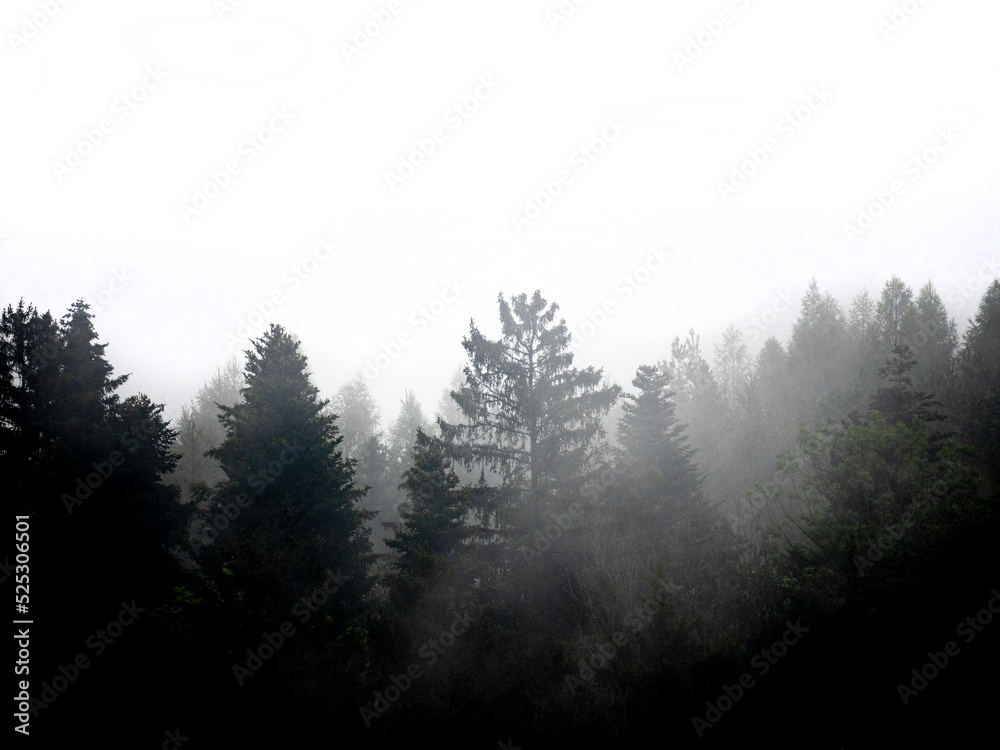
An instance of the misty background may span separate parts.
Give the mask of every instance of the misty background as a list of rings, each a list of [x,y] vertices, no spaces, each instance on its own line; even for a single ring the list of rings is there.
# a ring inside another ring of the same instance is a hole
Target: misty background
[[[985,2],[727,0],[681,3],[550,0],[496,4],[406,0],[337,3],[212,0],[148,3],[12,0],[0,15],[0,477],[22,540],[0,570],[30,626],[30,685],[19,685],[17,731],[53,738],[99,722],[104,747],[326,744],[360,737],[371,749],[427,734],[441,747],[584,747],[656,738],[674,745],[729,747],[760,735],[770,747],[897,746],[984,732],[995,701],[1000,516],[1000,255],[997,6]],[[8,568],[30,557],[32,590]]]
[[[782,296],[800,300],[813,276],[846,307],[861,285],[876,286],[895,273],[916,290],[931,278],[962,332],[995,268],[997,244],[997,6],[986,1],[923,5],[890,33],[892,3],[848,2],[822,7],[782,1],[714,3],[506,3],[500,6],[438,1],[379,3],[266,2],[67,3],[51,16],[37,3],[18,0],[4,6],[0,60],[0,297],[63,313],[77,297],[88,302],[117,373],[133,373],[123,391],[155,393],[173,419],[212,373],[277,321],[300,338],[320,392],[330,397],[403,333],[412,343],[368,382],[388,424],[408,388],[430,414],[463,356],[460,343],[472,317],[486,331],[496,326],[496,296],[539,290],[558,305],[573,334],[578,365],[603,365],[608,378],[625,386],[637,367],[694,325],[709,353],[730,322],[745,332],[752,356],[770,334],[786,341],[799,305],[781,305]],[[852,243],[843,228],[896,179],[907,189]],[[724,199],[718,186],[769,137],[780,146],[744,185]],[[958,139],[913,183],[903,167],[950,127]],[[513,219],[566,169],[574,181],[520,231]],[[181,210],[232,160],[241,168],[195,217]],[[402,181],[386,180],[437,127],[444,133],[433,152]],[[786,137],[778,122],[806,104],[813,86],[832,94]],[[310,273],[287,275],[312,254],[321,236],[340,248]],[[610,117],[625,126],[599,155],[577,151],[601,136]],[[670,262],[628,286],[655,246],[670,252]],[[584,339],[579,327],[609,299],[616,313]],[[422,315],[451,281],[463,289],[438,315]],[[247,142],[272,122],[276,110],[288,119],[266,144]],[[112,127],[89,152],[85,137],[107,119]],[[273,291],[284,295],[269,315],[252,316]],[[30,39],[24,23],[40,12],[48,19]],[[724,11],[731,20],[705,47],[703,43]],[[754,317],[768,312],[766,329],[751,337]],[[64,169],[71,151],[85,152],[76,168]]]

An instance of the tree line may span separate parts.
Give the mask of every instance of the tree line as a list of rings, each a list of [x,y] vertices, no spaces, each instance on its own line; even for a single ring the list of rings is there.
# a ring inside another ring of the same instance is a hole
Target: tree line
[[[33,703],[38,732],[52,736],[101,712],[128,717],[110,745],[157,741],[168,725],[190,729],[192,744],[297,737],[357,738],[375,745],[420,737],[495,747],[498,740],[549,746],[659,736],[677,744],[728,743],[748,732],[766,732],[778,746],[843,712],[831,748],[865,736],[865,726],[921,737],[961,701],[987,705],[969,665],[965,687],[921,695],[928,710],[911,719],[893,702],[911,651],[935,646],[935,624],[966,599],[1000,583],[992,542],[996,531],[1000,425],[1000,281],[990,284],[962,337],[930,282],[916,294],[894,276],[875,299],[862,290],[846,310],[811,281],[789,341],[768,338],[754,358],[736,326],[727,328],[710,365],[693,330],[638,368],[628,389],[607,381],[601,369],[575,367],[567,325],[540,292],[498,298],[501,329],[495,339],[473,324],[462,342],[467,362],[446,389],[433,423],[410,392],[388,430],[362,376],[322,399],[297,338],[277,324],[211,377],[172,427],[148,395],[118,396],[127,376],[115,376],[85,303],[76,301],[59,321],[21,300],[0,318],[0,463],[14,508],[31,507],[39,657],[32,667],[33,686],[60,675],[92,632],[132,598],[147,612],[56,700]],[[808,632],[755,688],[732,687],[792,623]],[[846,662],[855,667],[839,681],[821,678]],[[906,632],[889,643],[871,633]]]

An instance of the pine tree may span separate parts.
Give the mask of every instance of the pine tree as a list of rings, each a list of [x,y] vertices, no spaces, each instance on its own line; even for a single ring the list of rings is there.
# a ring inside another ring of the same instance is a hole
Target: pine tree
[[[915,328],[916,316],[912,290],[898,277],[894,276],[885,285],[876,309],[876,323],[880,344],[884,353],[890,353],[895,346],[904,344],[911,339]]]
[[[167,480],[181,491],[182,503],[186,504],[192,500],[198,501],[206,496],[209,491],[225,479],[219,462],[206,454],[208,450],[218,447],[225,438],[225,430],[219,419],[221,406],[233,406],[241,399],[240,390],[245,384],[242,367],[236,358],[232,358],[224,368],[220,367],[209,381],[204,384],[190,405],[183,405],[181,416],[178,422],[178,436],[173,450],[179,455],[177,469]]]
[[[878,322],[876,316],[876,304],[866,289],[853,298],[848,319],[848,325],[852,348],[852,369],[854,380],[854,398],[850,408],[857,410],[863,410],[863,403],[880,385],[878,370],[884,360],[885,353],[880,342]]]
[[[76,648],[94,633],[95,623],[107,622],[127,599],[145,612],[166,598],[182,573],[165,549],[174,528],[182,528],[176,492],[160,482],[174,464],[170,448],[175,435],[162,418],[162,408],[141,394],[121,400],[117,392],[126,377],[115,377],[94,329],[87,304],[76,301],[57,327],[49,314],[41,315],[31,306],[7,307],[0,324],[0,468],[14,496],[10,511],[31,515],[31,585],[45,595],[31,598],[33,672],[54,675],[68,648]],[[95,674],[88,674],[88,689],[56,708],[43,708],[47,716],[58,710],[59,723],[74,724],[99,711],[102,697],[122,684],[140,684],[150,665],[135,651],[136,640],[125,637]],[[131,716],[139,716],[145,701],[123,694],[121,708]],[[42,717],[42,737],[54,728]],[[149,695],[143,688],[132,695]]]
[[[983,295],[976,315],[965,333],[957,361],[956,381],[952,390],[951,402],[959,420],[962,437],[975,448],[977,464],[994,483],[1000,475],[1000,389],[1000,280],[994,280]]]
[[[197,411],[200,427],[204,430],[206,439],[211,447],[219,445],[225,438],[225,432],[219,420],[220,407],[233,405],[241,400],[241,389],[245,386],[245,382],[242,365],[237,358],[233,357],[222,367],[218,368],[212,377],[196,394]]]
[[[412,455],[412,466],[405,473],[401,487],[405,489],[409,501],[399,509],[404,525],[385,543],[397,553],[394,566],[404,598],[411,603],[417,591],[424,590],[431,582],[445,558],[458,550],[468,534],[462,521],[468,505],[468,492],[462,489],[443,442],[439,439],[428,436],[422,429],[418,429]]]
[[[503,337],[494,341],[483,336],[473,322],[463,344],[469,356],[464,385],[452,395],[465,416],[466,424],[452,425],[440,423],[444,438],[455,446],[468,465],[478,465],[500,473],[506,489],[511,490],[511,504],[524,513],[521,521],[536,527],[544,508],[570,502],[596,468],[603,430],[601,419],[617,400],[620,390],[617,386],[601,386],[602,372],[591,367],[581,370],[574,367],[568,330],[563,319],[556,323],[557,305],[549,305],[537,290],[530,301],[525,293],[507,300],[498,296]]]
[[[876,329],[876,306],[866,288],[853,298],[848,317],[848,321],[851,332],[855,340],[860,343],[874,338],[874,333]]]
[[[915,388],[935,394],[941,394],[954,371],[954,361],[958,345],[957,327],[954,320],[949,318],[943,302],[929,281],[919,292],[915,306],[915,328],[908,342],[916,360],[916,366],[913,370],[913,380]]]
[[[42,314],[22,299],[16,309],[9,305],[0,318],[0,471],[7,480],[8,491],[12,493],[12,507],[23,508],[42,480],[42,467],[52,459],[54,436],[51,429],[55,399],[55,382],[58,372],[59,341],[57,324],[48,313]]]
[[[453,372],[448,386],[444,388],[438,403],[435,415],[434,426],[440,433],[440,421],[456,426],[464,421],[464,416],[453,397],[451,393],[460,391],[465,382],[464,368],[460,366]]]
[[[797,417],[801,421],[821,423],[825,417],[838,416],[850,407],[856,396],[854,389],[856,375],[851,344],[844,313],[837,301],[829,294],[820,294],[816,279],[812,279],[804,296],[799,317],[796,321],[788,347],[790,384],[789,395],[793,400]]]
[[[908,374],[916,365],[909,347],[905,345],[898,345],[893,348],[893,355],[880,370],[880,375],[888,385],[881,387],[871,399],[869,408],[882,414],[886,422],[891,426],[900,421],[909,427],[913,426],[916,419],[923,423],[938,422],[944,419],[944,415],[937,409],[942,405],[927,393],[913,390],[912,378]]]
[[[390,453],[394,467],[399,469],[397,474],[401,476],[404,471],[409,468],[418,431],[422,429],[426,430],[429,424],[415,395],[410,391],[406,391],[398,417],[392,425],[389,432],[389,441]]]
[[[661,362],[660,369],[671,374],[671,386],[677,419],[686,425],[692,446],[696,449],[700,468],[707,475],[706,492],[713,497],[721,500],[734,493],[726,479],[729,473],[721,469],[729,449],[730,432],[726,426],[726,406],[713,372],[700,350],[700,337],[691,329],[683,342],[677,336],[671,344],[671,359],[669,363]]]
[[[752,372],[748,349],[741,332],[731,323],[723,333],[723,340],[716,348],[716,367],[715,371],[718,375],[718,382],[722,397],[730,410],[735,409],[740,399],[741,392]]]
[[[60,322],[60,348],[58,356],[58,398],[55,404],[55,427],[64,455],[71,457],[81,457],[87,454],[87,447],[105,452],[113,447],[107,434],[107,416],[118,403],[117,389],[125,383],[128,376],[112,377],[113,368],[105,356],[106,344],[98,344],[88,304],[77,300]],[[87,461],[77,461],[77,470],[84,471]]]
[[[331,403],[331,407],[336,415],[339,427],[343,440],[342,449],[348,458],[358,459],[364,451],[367,444],[372,436],[376,436],[381,440],[382,434],[379,426],[381,418],[380,411],[363,375],[359,374],[340,388]]]
[[[381,434],[369,436],[366,442],[361,446],[356,458],[355,484],[366,492],[360,507],[374,514],[370,523],[372,540],[378,553],[384,552],[384,538],[400,523],[397,508],[399,500],[398,490],[399,476],[393,463],[388,447],[381,438]]]
[[[637,394],[624,394],[623,416],[617,428],[624,460],[639,471],[655,476],[656,491],[663,497],[682,502],[693,496],[698,489],[700,480],[692,460],[694,449],[687,444],[684,425],[678,422],[669,385],[669,375],[656,367],[647,365],[639,368],[631,384],[638,390]]]
[[[309,380],[306,357],[299,352],[299,344],[281,327],[274,324],[248,352],[243,402],[221,408],[227,439],[209,454],[218,459],[227,477],[214,498],[216,528],[224,533],[205,559],[230,602],[235,602],[254,625],[286,617],[297,598],[319,586],[332,571],[346,579],[327,611],[341,613],[340,622],[359,612],[370,587],[367,569],[371,561],[371,545],[365,524],[368,514],[356,507],[363,493],[354,487],[354,463],[342,457],[335,417],[324,412],[327,402],[318,399],[318,391]],[[225,516],[236,516],[227,524]]]

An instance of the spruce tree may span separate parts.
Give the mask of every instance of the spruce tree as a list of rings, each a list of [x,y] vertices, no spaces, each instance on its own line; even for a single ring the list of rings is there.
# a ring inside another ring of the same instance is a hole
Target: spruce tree
[[[976,462],[993,484],[1000,478],[1000,280],[994,280],[983,295],[976,315],[965,333],[961,350],[957,359],[957,372],[951,400],[959,420],[962,437],[976,449]]]
[[[442,433],[467,463],[500,473],[509,498],[508,502],[521,516],[521,522],[534,529],[546,508],[559,507],[573,501],[582,486],[597,468],[604,438],[602,419],[618,399],[620,387],[602,385],[602,370],[574,368],[569,333],[564,320],[556,322],[557,304],[549,305],[537,290],[529,301],[525,293],[509,299],[498,298],[503,336],[491,341],[473,323],[463,345],[469,357],[463,386],[452,394],[467,421],[456,426],[441,422]]]
[[[462,489],[444,445],[440,439],[428,436],[422,429],[418,429],[412,455],[412,467],[405,472],[401,486],[405,490],[409,501],[399,508],[403,524],[393,537],[385,543],[398,554],[394,563],[400,593],[405,602],[411,602],[417,593],[428,586],[446,558],[459,549],[468,534],[462,521],[468,505],[468,492]]]
[[[371,561],[371,544],[365,522],[368,515],[357,507],[363,493],[354,486],[354,462],[342,456],[335,416],[325,412],[326,400],[320,400],[307,372],[307,361],[296,342],[281,326],[273,325],[247,353],[246,380],[242,402],[221,409],[221,420],[226,429],[226,441],[208,453],[219,460],[227,477],[214,497],[214,528],[206,532],[209,538],[223,532],[206,560],[224,586],[229,602],[236,602],[251,623],[286,618],[296,600],[321,585],[331,572],[344,580],[325,610],[341,614],[340,623],[359,613],[370,587],[368,567]]]
[[[664,501],[685,502],[697,492],[700,481],[693,460],[694,449],[688,445],[684,427],[676,418],[668,374],[656,367],[647,365],[639,367],[632,383],[639,393],[624,395],[623,417],[617,428],[625,461],[640,472],[654,477],[656,490]]]

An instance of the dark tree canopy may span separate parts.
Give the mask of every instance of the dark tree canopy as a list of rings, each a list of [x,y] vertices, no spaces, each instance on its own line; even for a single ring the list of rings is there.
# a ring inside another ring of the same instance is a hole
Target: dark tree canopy
[[[215,499],[216,518],[228,508],[238,508],[238,514],[218,541],[215,559],[229,571],[229,584],[246,602],[255,601],[260,613],[283,616],[301,594],[320,583],[330,571],[338,571],[349,580],[337,600],[347,609],[358,609],[370,586],[367,570],[371,552],[364,512],[356,507],[363,494],[353,484],[354,464],[342,456],[335,417],[325,412],[326,402],[318,398],[318,390],[309,380],[306,357],[299,352],[299,344],[279,326],[273,325],[247,354],[246,379],[242,402],[220,410],[227,437],[210,455],[218,459],[228,479],[220,486]]]

